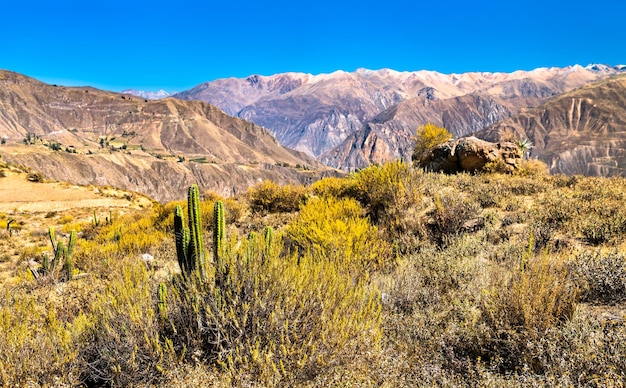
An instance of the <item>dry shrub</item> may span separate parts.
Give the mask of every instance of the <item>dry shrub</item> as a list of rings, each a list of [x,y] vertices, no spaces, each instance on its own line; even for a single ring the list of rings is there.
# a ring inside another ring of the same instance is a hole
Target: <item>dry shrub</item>
[[[460,234],[466,230],[481,226],[478,217],[480,208],[478,204],[455,193],[443,193],[440,195],[435,195],[434,202],[435,207],[430,214],[432,221],[430,225],[432,237],[439,245],[444,245],[452,238]],[[473,222],[475,225],[469,225]]]
[[[271,213],[280,212],[293,212],[298,210],[300,204],[304,202],[308,194],[307,189],[301,185],[289,185],[281,186],[269,180],[266,180],[261,183],[248,189],[247,195],[250,202],[251,209],[256,212],[266,211]]]
[[[527,252],[513,269],[496,268],[490,274],[490,285],[484,289],[480,306],[484,322],[487,330],[478,335],[478,340],[482,345],[483,357],[487,357],[503,371],[511,371],[524,366],[535,368],[533,352],[528,347],[530,343],[539,339],[549,330],[572,319],[577,306],[578,290],[573,281],[568,268],[563,259],[546,254],[531,257]]]
[[[608,207],[598,208],[596,212],[586,214],[581,221],[579,228],[585,240],[592,245],[598,245],[623,239],[626,229],[626,211],[619,209],[612,209]]]
[[[522,161],[520,165],[514,172],[515,175],[524,176],[542,177],[549,175],[549,169],[546,163],[538,159],[527,159]]]
[[[493,283],[485,291],[482,307],[488,325],[496,330],[526,330],[541,333],[561,322],[571,319],[576,307],[578,292],[572,281],[568,268],[561,258],[545,254],[541,254],[521,261],[518,267],[509,271],[496,269],[491,278]]]
[[[279,256],[279,249],[271,249],[269,253],[257,247],[251,250],[247,243],[241,242],[238,250],[231,246],[223,259],[223,267],[216,269],[215,280],[204,281],[196,278],[174,282],[168,303],[168,321],[164,325],[165,331],[182,357],[194,359],[217,365],[234,384],[244,385],[283,386],[294,385],[310,379],[328,368],[357,364],[379,348],[380,335],[380,298],[375,288],[362,281],[355,282],[339,263],[321,259],[310,254]]]
[[[226,222],[229,223],[234,223],[240,221],[242,218],[249,210],[244,201],[239,201],[232,198],[227,198],[222,202],[224,202]]]
[[[624,254],[617,251],[604,252],[600,251],[583,251],[574,256],[570,263],[570,267],[581,290],[581,300],[587,302],[595,303],[612,304],[619,303],[626,300],[626,264]]]
[[[159,334],[160,327],[155,309],[154,292],[156,285],[145,265],[137,260],[124,259],[111,266],[115,269],[106,287],[97,297],[92,306],[93,326],[83,334],[82,343],[78,359],[81,366],[81,381],[88,386],[132,386],[142,384],[153,384],[161,379],[164,369],[173,359],[173,349],[168,341],[163,341]]]
[[[37,172],[32,172],[28,174],[27,175],[26,179],[31,182],[38,183],[43,183],[44,181],[44,177],[41,173]]]

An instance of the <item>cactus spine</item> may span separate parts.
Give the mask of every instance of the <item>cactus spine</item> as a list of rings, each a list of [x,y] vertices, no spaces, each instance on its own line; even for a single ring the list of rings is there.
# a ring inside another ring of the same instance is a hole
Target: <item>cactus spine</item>
[[[213,231],[213,247],[214,263],[217,269],[221,268],[222,265],[221,260],[223,256],[224,252],[225,232],[225,216],[224,205],[222,201],[219,200],[214,203]]]
[[[205,259],[200,206],[198,186],[194,184],[189,188],[188,201],[188,228],[185,227],[183,212],[180,206],[176,206],[174,217],[174,227],[177,256],[180,267],[184,274],[189,275],[197,269],[204,278],[205,274]]]

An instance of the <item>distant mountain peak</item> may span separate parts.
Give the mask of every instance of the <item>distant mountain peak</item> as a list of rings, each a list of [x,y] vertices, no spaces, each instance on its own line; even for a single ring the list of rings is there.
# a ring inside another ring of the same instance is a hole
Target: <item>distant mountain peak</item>
[[[127,89],[120,92],[123,94],[128,94],[143,98],[152,100],[156,100],[168,97],[175,93],[170,93],[162,89],[156,92],[142,91],[131,89]]]

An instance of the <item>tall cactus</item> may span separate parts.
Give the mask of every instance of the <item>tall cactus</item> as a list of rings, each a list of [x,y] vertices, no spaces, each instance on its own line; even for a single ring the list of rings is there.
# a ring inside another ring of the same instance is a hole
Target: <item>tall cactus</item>
[[[187,275],[191,274],[193,271],[198,270],[203,277],[205,276],[205,258],[200,205],[198,186],[194,184],[189,188],[188,201],[188,228],[185,228],[184,219],[182,208],[178,205],[175,210],[174,219],[174,227],[177,255],[178,261],[182,271]]]
[[[200,205],[200,197],[198,185],[194,184],[189,188],[188,199],[189,233],[190,241],[189,243],[188,260],[193,261],[194,268],[197,268],[203,277],[205,274],[205,258]]]
[[[177,256],[179,265],[183,273],[189,274],[194,270],[194,266],[188,255],[190,237],[189,234],[189,229],[185,227],[183,211],[181,206],[177,205],[175,209],[174,220],[174,227],[176,247]]]
[[[222,201],[219,200],[214,203],[213,226],[213,247],[214,263],[217,269],[221,268],[221,260],[223,256],[224,252],[225,232],[225,216],[224,205]]]
[[[49,227],[49,236],[52,247],[53,252],[56,251],[56,241],[55,232],[53,227]]]

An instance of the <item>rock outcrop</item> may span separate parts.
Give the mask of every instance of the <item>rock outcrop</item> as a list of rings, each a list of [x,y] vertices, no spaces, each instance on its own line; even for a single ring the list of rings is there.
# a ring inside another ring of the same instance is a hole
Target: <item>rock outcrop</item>
[[[419,161],[416,161],[419,165],[429,171],[449,173],[468,172],[474,172],[482,170],[489,163],[499,163],[507,171],[511,172],[518,168],[522,158],[522,153],[519,147],[515,144],[511,142],[493,143],[476,138],[472,136],[448,141],[436,147]]]

